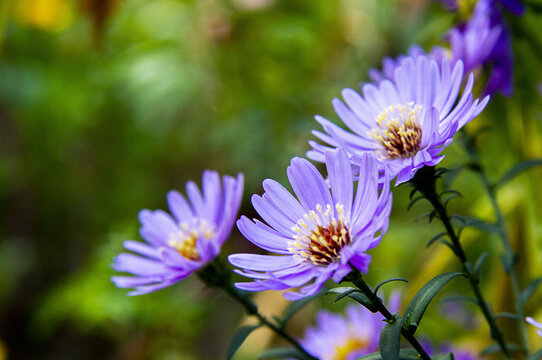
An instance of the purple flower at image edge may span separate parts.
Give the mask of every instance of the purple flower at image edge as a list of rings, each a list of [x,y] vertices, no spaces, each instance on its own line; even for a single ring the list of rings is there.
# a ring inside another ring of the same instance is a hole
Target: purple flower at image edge
[[[265,193],[261,196],[253,195],[252,205],[267,224],[255,219],[251,221],[244,215],[237,223],[239,230],[251,242],[263,249],[279,255],[235,254],[228,257],[231,264],[240,268],[234,271],[255,281],[236,283],[236,287],[247,291],[283,290],[302,286],[298,292],[290,291],[283,295],[288,299],[295,300],[317,293],[324,283],[331,278],[337,283],[352,270],[351,265],[363,272],[367,272],[371,257],[365,252],[377,245],[388,228],[392,199],[389,189],[389,181],[385,182],[380,193],[377,161],[371,156],[365,156],[358,161],[361,169],[357,188],[354,194],[352,166],[346,153],[340,149],[326,153],[325,159],[329,184],[311,163],[305,159],[294,157],[286,173],[297,199],[277,181],[268,179],[263,182]]]
[[[523,3],[519,0],[492,0],[490,5],[494,8],[497,3],[505,7],[509,11],[515,15],[519,16],[523,15],[525,11],[525,7]],[[454,11],[458,11],[459,7],[457,0],[434,0],[436,1],[440,1],[447,10]]]
[[[396,185],[410,180],[422,166],[436,166],[444,157],[439,154],[451,143],[456,132],[480,113],[489,101],[489,97],[475,100],[472,94],[474,79],[473,74],[469,75],[461,97],[458,97],[463,79],[463,64],[460,60],[452,67],[449,60],[444,58],[439,62],[431,59],[426,55],[420,55],[416,58],[407,57],[395,68],[393,80],[385,79],[377,85],[367,84],[362,87],[363,96],[351,89],[343,89],[342,94],[346,105],[336,97],[332,102],[337,114],[350,131],[346,130],[321,116],[316,116],[316,120],[321,124],[326,132],[313,131],[314,135],[327,144],[323,145],[313,141],[309,142],[313,149],[307,153],[307,157],[323,163],[326,151],[338,147],[344,149],[352,159],[358,158],[367,153],[374,154],[379,161],[379,168],[391,179],[396,177]]]
[[[542,323],[537,322],[534,318],[530,317],[527,317],[526,320],[526,322],[536,327],[537,328],[536,331],[537,334],[542,337]]]
[[[474,12],[468,22],[457,26],[450,31],[448,35],[453,61],[463,61],[466,73],[486,65],[490,71],[485,91],[486,94],[492,94],[498,91],[507,96],[511,96],[513,89],[513,55],[508,31],[498,10],[493,9],[490,0],[479,0],[476,5]]]
[[[339,359],[348,360],[355,360],[362,356],[378,351],[379,335],[386,324],[380,314],[371,312],[359,304],[351,304],[346,307],[344,316],[324,310],[318,312],[316,316],[317,323],[315,327],[309,328],[305,331],[305,335],[301,343],[306,350],[314,356],[322,360],[335,360]],[[388,304],[388,310],[393,313],[399,310],[400,304],[400,293],[393,293]]]
[[[134,253],[121,253],[114,260],[113,268],[118,271],[130,273],[135,276],[113,276],[112,280],[118,288],[135,288],[128,295],[138,295],[148,293],[171,285],[199,270],[218,255],[222,245],[228,238],[236,218],[242,198],[243,184],[243,175],[239,174],[237,178],[223,175],[222,180],[217,172],[205,170],[202,177],[203,194],[194,182],[190,181],[186,186],[186,192],[189,202],[182,194],[171,190],[167,195],[168,205],[172,215],[162,210],[143,210],[138,214],[141,223],[140,234],[146,243],[129,240],[124,242],[124,247]]]

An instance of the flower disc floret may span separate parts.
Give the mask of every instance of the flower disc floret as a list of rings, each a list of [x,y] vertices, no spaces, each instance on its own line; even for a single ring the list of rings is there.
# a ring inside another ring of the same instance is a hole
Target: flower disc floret
[[[235,284],[238,288],[251,291],[280,290],[303,286],[298,292],[286,292],[284,297],[294,300],[316,293],[329,278],[338,282],[355,267],[363,272],[367,272],[371,257],[365,252],[377,245],[387,229],[391,207],[391,195],[388,181],[379,192],[379,176],[376,159],[371,154],[360,158],[361,171],[355,193],[354,188],[352,167],[346,153],[341,149],[328,152],[325,156],[328,175],[327,182],[309,161],[295,157],[288,168],[288,177],[297,198],[275,181],[268,179],[263,182],[265,192],[262,196],[254,195],[252,201],[254,207],[267,224],[255,219],[252,221],[243,216],[237,223],[238,228],[247,239],[263,249],[279,255],[235,254],[228,257],[231,264],[240,268],[236,272],[255,281]]]
[[[137,295],[151,292],[170,285],[185,278],[200,269],[217,256],[223,243],[228,237],[234,224],[241,201],[243,185],[243,177],[241,173],[236,178],[229,176],[220,177],[217,172],[207,170],[203,174],[202,182],[203,194],[194,182],[188,182],[186,188],[187,198],[176,191],[170,191],[167,196],[168,204],[172,215],[160,210],[142,210],[139,215],[141,224],[140,233],[146,242],[128,241],[124,242],[124,247],[134,253],[122,253],[115,258],[113,268],[119,271],[131,273],[135,276],[114,276],[111,280],[120,288],[135,288],[128,295]]]
[[[325,152],[333,148],[343,148],[353,161],[368,153],[374,154],[379,159],[379,168],[390,178],[396,178],[396,184],[410,180],[420,167],[437,165],[444,157],[439,154],[450,144],[456,131],[477,116],[487,104],[489,96],[480,101],[473,98],[472,92],[474,77],[471,73],[459,98],[459,94],[463,78],[463,63],[458,60],[452,68],[450,61],[443,57],[436,62],[430,55],[418,54],[416,57],[405,57],[396,64],[391,65],[387,72],[393,71],[393,76],[379,81],[378,85],[368,84],[363,86],[363,96],[351,89],[344,89],[342,93],[345,103],[338,99],[333,99],[333,105],[337,114],[350,131],[344,129],[322,117],[316,115],[316,119],[323,127],[326,132],[312,131],[326,146],[313,141],[309,142],[313,149],[307,153],[307,157],[324,163]]]

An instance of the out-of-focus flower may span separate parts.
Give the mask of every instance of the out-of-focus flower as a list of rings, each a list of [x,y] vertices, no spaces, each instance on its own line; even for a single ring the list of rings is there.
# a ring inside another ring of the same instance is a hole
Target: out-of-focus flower
[[[526,320],[528,323],[536,327],[537,328],[536,331],[537,334],[542,337],[542,323],[537,322],[534,318],[530,317],[527,317]]]
[[[359,304],[350,304],[346,309],[346,317],[326,311],[321,311],[316,315],[317,323],[316,327],[307,329],[302,343],[303,347],[311,354],[319,359],[326,360],[354,360],[364,355],[378,351],[379,335],[385,324],[379,316],[370,312]]]
[[[519,16],[523,15],[525,11],[525,7],[523,3],[519,0],[494,0],[489,4],[495,8],[498,4],[503,6],[509,11],[515,15]],[[460,11],[464,13],[469,13],[473,6],[472,4],[477,2],[470,0],[471,1],[449,0],[436,0],[441,2],[446,9],[453,11]]]
[[[316,327],[310,328],[305,331],[305,336],[301,343],[306,350],[314,356],[322,360],[355,360],[362,356],[378,351],[379,335],[385,324],[380,314],[371,312],[359,304],[351,304],[346,307],[345,316],[343,316],[326,311],[319,311],[316,317],[317,322]],[[393,313],[399,310],[401,294],[395,291],[390,297],[388,305],[388,310]]]
[[[125,248],[138,254],[122,253],[116,257],[112,267],[116,270],[130,273],[136,276],[114,276],[112,280],[118,288],[135,288],[129,295],[145,294],[171,285],[197,271],[217,256],[223,243],[229,236],[241,202],[243,185],[243,177],[241,173],[236,178],[224,175],[221,180],[217,172],[208,170],[203,173],[202,182],[203,194],[191,180],[186,186],[187,200],[183,195],[175,191],[170,191],[167,196],[169,208],[173,216],[161,210],[142,210],[139,215],[141,224],[140,233],[147,243],[127,240],[124,244]]]
[[[424,55],[420,55],[415,59],[411,57],[404,58],[395,69],[394,80],[382,80],[378,86],[369,83],[363,86],[363,97],[351,89],[344,89],[342,94],[347,106],[337,98],[332,100],[336,113],[352,132],[347,131],[321,116],[316,116],[316,120],[322,125],[326,133],[312,131],[315,135],[330,146],[322,145],[314,141],[309,142],[313,149],[307,153],[308,158],[323,162],[325,152],[332,147],[344,148],[353,159],[367,153],[375,154],[380,162],[380,166],[390,178],[397,177],[396,184],[410,180],[422,166],[435,166],[445,157],[438,154],[453,141],[454,133],[478,115],[488,103],[488,96],[481,101],[473,99],[472,90],[475,78],[470,74],[462,95],[458,101],[458,96],[463,78],[463,64],[460,60],[452,68],[448,59],[442,59],[440,64]]]
[[[377,160],[372,156],[365,155],[359,162],[361,169],[356,192],[354,192],[352,168],[347,154],[339,149],[325,154],[329,184],[309,161],[295,157],[286,171],[297,200],[281,185],[269,178],[263,182],[264,196],[253,195],[252,200],[255,209],[268,224],[242,217],[237,223],[239,229],[244,236],[257,246],[282,256],[247,254],[235,254],[228,257],[230,263],[242,269],[235,272],[250,278],[254,278],[254,282],[235,283],[238,288],[251,291],[282,290],[306,285],[297,292],[286,292],[284,296],[291,301],[315,294],[330,277],[337,283],[351,271],[353,266],[363,272],[367,272],[371,257],[365,252],[377,245],[388,228],[392,199],[389,189],[389,181],[385,182],[379,195]],[[314,279],[314,283],[306,284]]]
[[[16,18],[21,25],[54,32],[64,30],[72,24],[74,19],[74,10],[72,2],[65,0],[21,0],[16,3]]]
[[[386,79],[393,81],[395,80],[395,70],[406,58],[410,57],[416,59],[421,56],[427,56],[429,59],[437,61],[437,63],[441,64],[442,60],[448,57],[448,50],[438,46],[432,48],[428,54],[421,47],[414,45],[408,49],[408,55],[399,55],[397,58],[385,57],[382,62],[382,70],[373,68],[369,70],[369,77],[373,82],[378,83]]]
[[[479,358],[470,350],[463,348],[447,344],[436,347],[432,345],[429,341],[422,341],[422,346],[430,356],[438,354],[446,354],[453,353],[454,360],[478,360]]]
[[[471,17],[467,23],[459,25],[451,30],[448,36],[452,55],[454,61],[462,60],[465,67],[465,72],[469,72],[483,66],[490,68],[490,74],[487,83],[485,93],[491,94],[498,91],[508,96],[512,94],[513,66],[513,56],[508,33],[498,11],[493,9],[490,0],[479,0]]]

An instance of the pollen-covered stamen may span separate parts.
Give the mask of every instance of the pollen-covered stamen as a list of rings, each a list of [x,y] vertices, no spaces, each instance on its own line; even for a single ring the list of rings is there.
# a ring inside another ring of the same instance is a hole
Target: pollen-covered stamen
[[[420,149],[422,134],[420,123],[418,119],[422,107],[411,102],[403,105],[393,105],[388,107],[377,116],[376,120],[378,128],[373,129],[367,134],[372,138],[379,143],[382,147],[376,151],[381,159],[393,159],[410,157],[416,154]]]
[[[340,253],[342,248],[350,243],[351,239],[344,213],[344,207],[340,204],[336,204],[334,210],[328,203],[324,212],[321,205],[316,205],[316,212],[312,210],[307,214],[304,215],[304,219],[300,219],[292,229],[297,233],[293,236],[295,240],[288,243],[288,250],[292,253],[317,265],[326,265],[340,260]]]
[[[214,235],[214,227],[210,225],[204,220],[194,220],[191,225],[185,222],[179,224],[179,231],[170,234],[170,239],[167,243],[168,245],[176,250],[185,258],[196,261],[201,259],[197,250],[196,243],[198,239],[203,238],[209,241]]]

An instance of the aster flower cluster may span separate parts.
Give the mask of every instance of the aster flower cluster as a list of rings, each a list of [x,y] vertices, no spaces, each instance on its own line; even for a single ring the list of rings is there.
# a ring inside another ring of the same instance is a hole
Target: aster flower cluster
[[[470,20],[451,30],[448,36],[451,51],[437,46],[428,53],[416,46],[411,47],[407,55],[384,59],[382,69],[369,71],[372,82],[363,85],[360,92],[347,88],[342,91],[342,99],[334,98],[332,104],[339,119],[339,124],[319,116],[314,117],[323,129],[312,132],[320,141],[309,141],[311,148],[306,154],[309,159],[325,164],[326,173],[322,173],[307,159],[294,157],[286,171],[292,191],[271,178],[263,181],[263,195],[252,195],[252,205],[262,219],[250,219],[243,215],[236,221],[242,197],[243,176],[221,178],[215,171],[204,171],[201,192],[193,181],[186,185],[186,197],[173,190],[167,196],[170,212],[142,210],[139,216],[141,224],[140,234],[146,242],[126,241],[123,246],[133,253],[121,253],[114,261],[113,268],[133,276],[115,276],[112,280],[118,287],[134,289],[130,295],[145,294],[173,284],[196,272],[209,285],[218,285],[244,305],[248,312],[307,355],[320,359],[353,359],[376,351],[385,343],[375,335],[402,320],[400,332],[424,360],[434,351],[425,351],[413,335],[430,301],[445,284],[458,275],[463,275],[470,281],[480,307],[502,352],[509,358],[509,352],[499,328],[478,286],[479,278],[474,273],[435,186],[438,175],[434,167],[444,159],[446,148],[452,143],[457,132],[478,116],[488,104],[489,96],[478,98],[473,94],[476,70],[492,62],[493,69],[486,87],[486,93],[501,92],[511,95],[512,63],[507,32],[495,9],[495,1],[479,0]],[[434,207],[434,213],[444,225],[450,240],[447,244],[462,263],[465,272],[440,274],[420,290],[420,300],[415,296],[401,317],[398,304],[386,307],[377,295],[363,280],[371,262],[371,250],[383,240],[389,225],[392,206],[392,182],[396,186],[409,181]],[[344,290],[339,298],[350,296],[366,308],[357,304],[346,307],[346,318],[323,310],[317,316],[317,326],[306,331],[305,338],[299,342],[259,313],[255,305],[235,290],[252,291],[282,290],[286,299],[294,301],[317,294],[328,280],[338,283],[349,280],[357,287]],[[230,254],[228,260],[235,272],[248,280],[229,284],[211,279],[224,273],[215,269],[221,264],[215,261],[235,222],[240,233],[250,242],[270,254]],[[518,3],[504,0],[502,4],[520,14]],[[458,351],[456,358],[475,359],[471,353]],[[542,326],[531,318],[526,321],[538,327]]]

